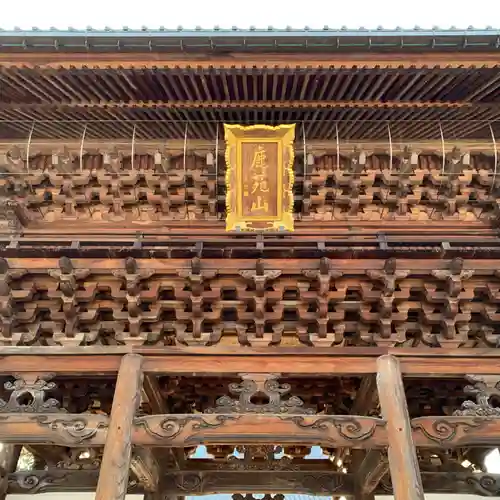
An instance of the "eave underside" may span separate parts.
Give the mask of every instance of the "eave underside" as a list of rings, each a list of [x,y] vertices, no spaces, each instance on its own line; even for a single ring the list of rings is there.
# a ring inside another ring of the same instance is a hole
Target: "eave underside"
[[[391,139],[491,139],[500,134],[498,126],[500,93],[500,73],[496,67],[431,68],[426,66],[410,68],[363,68],[354,66],[329,69],[315,67],[273,68],[203,68],[194,66],[190,69],[136,67],[115,69],[89,66],[81,69],[13,67],[6,63],[0,69],[0,83],[3,87],[0,103],[0,138],[43,138],[60,139],[85,137],[89,139],[110,138],[160,139],[197,138],[214,140],[222,123],[301,123],[297,136],[312,140],[338,139],[343,140]],[[288,65],[295,65],[292,57]]]

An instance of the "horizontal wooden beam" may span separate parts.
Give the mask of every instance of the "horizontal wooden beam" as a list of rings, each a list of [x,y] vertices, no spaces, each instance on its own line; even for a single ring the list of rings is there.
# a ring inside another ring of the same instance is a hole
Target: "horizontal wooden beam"
[[[386,447],[388,443],[386,426],[382,419],[347,415],[313,415],[250,413],[235,414],[180,414],[141,416],[134,419],[132,429],[132,443],[137,446],[152,447],[193,447],[199,445],[259,445],[270,444],[312,446],[319,445],[328,448],[373,449]],[[5,413],[0,415],[0,442],[7,444],[21,444],[52,445],[72,447],[99,447],[105,445],[110,419],[106,415],[88,414],[43,413],[31,414]],[[445,449],[470,446],[500,446],[500,418],[463,416],[459,417],[422,417],[411,420],[412,439],[418,448]]]
[[[474,446],[496,447],[500,446],[500,418],[496,417],[475,417],[452,416],[448,417],[424,417],[416,418],[411,421],[413,441],[416,447],[427,448],[448,448]]]
[[[257,488],[259,492],[322,495],[331,494],[349,496],[353,494],[357,479],[352,473],[324,472],[271,471],[267,470],[251,471],[222,471],[218,470],[201,472],[183,470],[166,474],[162,478],[162,486],[161,495],[187,495],[191,496],[222,493],[254,493]],[[52,468],[48,470],[19,471],[8,476],[8,493],[14,495],[56,492],[95,492],[98,474],[98,470],[73,470]],[[445,493],[474,494],[484,496],[495,496],[500,494],[500,474],[474,473],[465,470],[461,472],[422,472],[423,487],[426,493]],[[392,495],[391,483],[384,481],[374,492],[379,495]],[[138,485],[131,485],[128,494],[141,494],[145,491]]]
[[[150,270],[160,274],[176,274],[181,269],[191,270],[191,258],[180,259],[152,258],[148,259],[136,259],[138,270]],[[201,265],[203,270],[219,271],[225,275],[238,274],[242,270],[255,268],[256,259],[226,259],[201,259]],[[331,259],[331,267],[332,271],[338,270],[344,272],[366,274],[366,270],[383,270],[385,263],[385,259]],[[6,259],[11,270],[20,269],[28,269],[31,274],[46,274],[48,269],[59,269],[59,258],[22,258],[10,257]],[[103,274],[124,267],[125,259],[110,258],[106,259],[94,258],[76,258],[71,260],[74,269],[87,269],[96,274]],[[266,269],[286,269],[288,274],[297,274],[301,275],[303,270],[312,269],[316,271],[319,267],[319,259],[279,259],[266,259],[264,263]],[[398,268],[408,270],[413,273],[428,272],[438,269],[448,269],[450,259],[411,259],[399,258],[398,263]],[[500,266],[500,259],[464,259],[464,270],[474,269],[474,275],[489,276],[495,276],[496,271]]]
[[[135,154],[153,154],[158,151],[174,154],[182,154],[185,145],[182,140],[157,141],[135,140],[134,145]],[[446,138],[444,142],[444,150],[447,154],[456,148],[463,152],[494,153],[494,147],[492,141],[484,140],[454,140]],[[342,154],[351,154],[357,148],[367,152],[386,154],[390,149],[388,140],[371,141],[367,140],[351,141],[340,140],[338,148]],[[394,154],[402,153],[406,147],[411,147],[412,152],[439,154],[443,151],[443,143],[439,141],[400,141],[393,137],[392,150]],[[110,140],[97,140],[93,139],[85,140],[84,147],[86,152],[111,152],[116,148],[124,153],[131,152],[131,138],[129,142],[122,139]],[[30,144],[30,154],[52,154],[62,150],[62,141],[42,139],[33,139]],[[336,154],[337,148],[337,140],[323,141],[307,141],[307,149],[310,153],[324,154],[329,153]],[[189,152],[214,152],[214,141],[190,139],[187,146]],[[27,146],[27,136],[25,141],[21,141],[17,138],[0,140],[0,153],[6,153],[15,145],[22,148]],[[68,153],[79,155],[81,150],[81,141],[69,140],[63,143]],[[298,142],[294,145],[299,155],[302,150],[303,144]],[[219,144],[219,151],[223,152],[225,144],[221,137]]]
[[[431,52],[427,53],[399,54],[395,52],[384,54],[370,53],[324,54],[309,54],[301,53],[287,54],[265,53],[256,54],[234,53],[223,56],[218,56],[203,54],[170,54],[150,52],[138,53],[122,53],[114,51],[110,53],[6,53],[0,54],[0,65],[6,67],[12,66],[42,69],[77,68],[111,68],[116,69],[136,67],[141,68],[202,68],[206,69],[217,68],[281,68],[285,69],[300,68],[364,67],[371,68],[419,68],[437,66],[446,69],[472,66],[491,67],[498,65],[498,52],[470,53]]]
[[[204,109],[209,108],[238,109],[247,108],[288,109],[357,108],[456,108],[471,107],[485,109],[493,106],[460,101],[361,101],[307,100],[260,100],[202,101],[198,100],[180,101],[136,101],[82,101],[47,103],[0,103],[0,111],[9,110],[21,111],[38,110],[62,110],[70,108],[125,108],[178,109]]]
[[[144,372],[154,374],[174,374],[205,375],[238,374],[244,372],[263,373],[278,372],[289,375],[330,376],[376,374],[376,359],[385,354],[392,354],[400,359],[402,373],[408,377],[460,377],[472,373],[480,375],[492,374],[500,376],[500,351],[496,349],[413,349],[409,348],[349,347],[330,348],[292,347],[255,348],[247,347],[135,347],[131,346],[83,347],[0,347],[0,374],[24,373],[45,373],[48,365],[51,372],[60,375],[100,375],[117,373],[121,358],[126,353],[134,352],[144,356]],[[480,357],[481,363],[476,362]]]

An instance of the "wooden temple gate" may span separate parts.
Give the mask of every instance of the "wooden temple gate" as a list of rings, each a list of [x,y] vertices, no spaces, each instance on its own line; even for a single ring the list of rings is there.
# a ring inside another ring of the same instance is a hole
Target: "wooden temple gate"
[[[39,348],[29,348],[22,356],[12,348],[2,348],[1,374],[16,373],[16,380],[9,388],[10,398],[2,402],[0,418],[0,440],[7,445],[63,447],[75,458],[73,463],[29,471],[5,471],[5,483],[11,492],[97,490],[96,499],[124,498],[127,491],[145,493],[145,498],[160,499],[178,496],[226,492],[291,492],[371,498],[374,493],[389,494],[393,491],[396,498],[423,499],[423,491],[460,491],[458,484],[469,485],[465,491],[488,495],[497,495],[500,485],[500,476],[467,470],[438,472],[418,469],[417,452],[437,457],[459,448],[500,445],[500,420],[497,409],[490,405],[490,397],[496,394],[500,369],[499,354],[485,351],[479,365],[476,353],[463,352],[449,360],[450,352],[413,352],[409,349],[378,349],[374,351],[343,348],[334,353],[329,349],[320,349],[313,354],[298,353],[285,349],[266,354],[262,349],[253,349],[244,354],[225,349],[185,351],[173,348],[157,349],[138,348],[131,350],[116,348],[107,353],[97,350],[84,354],[82,348],[74,348],[47,355]],[[467,400],[449,416],[409,417],[403,380],[460,376],[470,371],[475,373],[468,376],[474,401]],[[361,377],[362,382],[355,404],[359,415],[318,414],[297,397],[282,380],[312,376],[320,379],[343,376]],[[226,394],[203,413],[170,413],[161,397],[158,377],[188,375],[199,377],[224,376],[241,382],[231,384]],[[110,413],[71,413],[60,408],[57,400],[48,398],[46,392],[56,390],[50,378],[63,380],[75,375],[117,378]],[[264,449],[266,456],[276,444],[288,449],[318,445],[326,449],[336,448],[336,460],[342,462],[346,453],[351,455],[352,470],[334,470],[326,460],[299,461],[260,457],[258,449]],[[208,460],[184,460],[184,450],[200,445],[241,447],[254,455],[214,468]],[[165,448],[180,462],[167,471],[155,451]],[[82,451],[103,449],[100,471]],[[366,411],[378,396],[380,404],[380,416],[367,416]],[[6,445],[2,450],[4,464],[19,450]],[[152,411],[141,415],[140,404],[145,399]]]
[[[484,461],[500,444],[500,277],[499,62],[500,46],[496,30],[360,32],[325,30],[67,31],[0,32],[0,500],[9,494],[88,491],[101,500],[122,500],[128,491],[155,500],[228,492],[237,500],[251,500],[255,493],[266,493],[266,500],[282,500],[283,494],[300,493],[360,499],[393,494],[397,500],[422,499],[425,492],[500,495],[500,478]]]

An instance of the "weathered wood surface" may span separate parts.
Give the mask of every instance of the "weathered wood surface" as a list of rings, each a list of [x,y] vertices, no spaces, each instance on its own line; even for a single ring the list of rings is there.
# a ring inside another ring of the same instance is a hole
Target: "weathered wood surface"
[[[96,494],[96,500],[124,500],[127,493],[132,450],[132,430],[134,416],[139,407],[141,399],[141,390],[143,381],[142,362],[142,356],[135,354],[128,354],[123,357],[119,370],[109,425]]]
[[[305,346],[310,347],[356,346],[381,347],[405,346],[441,348],[496,347],[499,337],[491,325],[500,320],[495,306],[500,294],[499,259],[383,259],[259,259],[141,259],[85,259],[62,256],[58,259],[50,258],[31,259],[17,258],[0,259],[0,269],[4,284],[0,294],[6,312],[0,317],[0,343],[13,346],[45,344],[68,346],[104,345],[110,342],[132,346],[155,346],[178,345],[211,347],[221,343],[238,344],[245,347]]]
[[[424,493],[415,446],[412,437],[411,426],[401,372],[397,358],[386,354],[377,360],[378,371],[377,376],[377,382],[381,411],[382,415],[386,421],[389,465],[394,491],[395,500],[424,500]]]
[[[155,68],[159,67],[192,68],[203,68],[226,67],[234,68],[249,67],[270,67],[287,68],[291,66],[308,67],[329,67],[338,66],[410,68],[428,66],[443,66],[447,68],[469,66],[496,66],[498,62],[498,52],[468,53],[433,52],[425,54],[407,54],[403,57],[397,53],[373,54],[310,54],[297,53],[293,54],[255,54],[235,53],[225,56],[210,56],[199,54],[188,56],[184,54],[140,53],[113,53],[94,54],[42,53],[8,53],[0,54],[0,63],[4,66],[22,66],[44,70],[51,68],[59,69],[61,66],[66,68],[99,67],[118,69],[125,67]]]
[[[416,446],[420,448],[450,448],[472,446],[486,446],[490,447],[500,446],[500,417],[448,416],[446,417],[421,417],[412,419],[411,423],[413,440]]]
[[[161,489],[156,493],[149,493],[151,499],[163,499],[165,495],[179,496],[184,495],[202,495],[222,493],[250,493],[259,492],[320,495],[334,494],[347,496],[354,495],[356,478],[353,474],[321,471],[300,472],[296,471],[212,471],[198,472],[185,470],[164,474],[161,479]],[[86,492],[95,491],[97,481],[98,471],[58,469],[11,473],[8,477],[8,493],[32,495],[37,493],[58,492]],[[472,494],[488,497],[500,495],[500,475],[464,471],[462,472],[422,472],[422,480],[426,493],[445,493]],[[391,482],[387,477],[374,492],[378,495],[389,495],[393,493]],[[130,484],[128,492],[138,494],[144,493],[140,486]],[[358,493],[358,498],[369,498],[369,494],[363,496]]]
[[[10,444],[24,444],[53,445],[73,447],[94,446],[104,446],[110,419],[104,415],[51,413],[37,414],[0,414],[0,442]]]
[[[382,420],[369,417],[341,416],[307,416],[259,415],[205,415],[180,414],[136,417],[132,430],[132,440],[135,445],[161,447],[194,446],[200,444],[253,444],[273,444],[280,440],[287,443],[322,444],[327,447],[366,448],[387,446],[387,434]],[[19,444],[54,445],[70,447],[95,447],[105,445],[110,419],[103,415],[53,413],[55,414],[0,414],[0,442],[8,444]],[[500,446],[500,418],[464,417],[422,417],[413,419],[411,423],[413,440],[418,448],[447,449],[468,446]]]
[[[15,472],[17,465],[21,449],[21,445],[3,444],[0,447],[0,500],[6,500],[8,492],[8,480],[9,474]]]
[[[214,414],[216,415],[149,416],[136,418],[134,423],[133,442],[149,446],[188,446],[220,444],[294,444],[311,445],[318,444],[329,447],[374,448],[386,445],[386,440],[383,420],[369,417],[293,415],[237,414]]]
[[[358,347],[318,348],[296,347],[290,348],[278,347],[272,348],[212,347],[207,348],[185,347],[135,347],[131,346],[67,347],[52,346],[42,347],[0,347],[0,373],[7,375],[20,372],[45,373],[48,365],[54,374],[93,375],[117,373],[122,356],[128,353],[141,354],[144,358],[143,368],[145,373],[157,374],[236,374],[244,372],[268,373],[275,371],[285,374],[318,375],[360,375],[376,373],[376,358],[389,353],[400,359],[401,371],[406,377],[431,378],[464,376],[470,373],[500,375],[500,351],[496,349],[438,349],[421,350],[398,348],[368,348]],[[476,362],[481,357],[481,363]]]

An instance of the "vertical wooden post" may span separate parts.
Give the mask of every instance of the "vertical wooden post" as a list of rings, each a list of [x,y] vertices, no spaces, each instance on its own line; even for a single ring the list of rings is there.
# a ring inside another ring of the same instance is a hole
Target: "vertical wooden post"
[[[133,420],[140,403],[143,377],[142,368],[142,356],[135,354],[127,354],[122,359],[118,375],[111,412],[110,422],[105,445],[95,500],[124,500],[127,491],[132,449],[131,439]]]
[[[416,452],[412,437],[411,428],[405,392],[398,359],[391,355],[385,355],[378,358],[377,363],[377,384],[382,416],[386,421],[389,446],[388,450],[389,466],[395,500],[424,500],[424,495]]]
[[[7,480],[8,474],[15,472],[21,451],[21,446],[19,445],[0,443],[0,500],[5,500],[7,496],[8,481]]]

